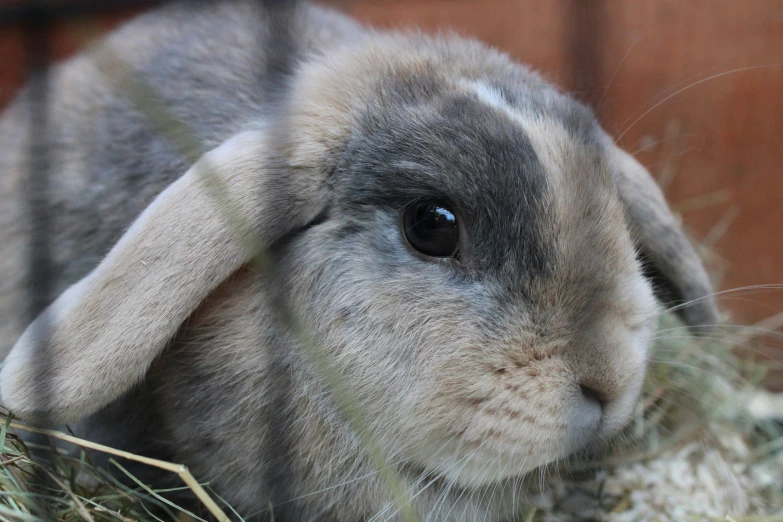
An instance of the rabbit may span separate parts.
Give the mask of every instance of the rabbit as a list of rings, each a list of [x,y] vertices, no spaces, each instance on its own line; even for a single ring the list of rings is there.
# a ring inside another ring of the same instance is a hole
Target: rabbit
[[[70,425],[79,436],[186,465],[247,520],[395,520],[404,511],[366,443],[368,435],[407,493],[406,505],[427,520],[510,520],[525,500],[524,482],[543,468],[603,443],[626,424],[639,396],[660,304],[683,303],[676,312],[695,331],[719,320],[707,272],[647,170],[603,131],[591,110],[505,54],[474,40],[450,34],[374,30],[329,9],[304,3],[233,1],[166,4],[137,17],[83,53],[51,70],[44,144],[50,170],[52,296],[24,315],[31,224],[24,208],[35,107],[24,89],[0,119],[0,236],[3,283],[0,298],[0,342],[7,355],[0,376],[0,402],[19,418],[39,426]],[[180,147],[128,92],[127,81],[106,65],[108,54],[125,63],[200,142],[204,154]],[[355,399],[364,428],[359,431],[312,354],[320,352]],[[277,269],[264,271],[255,261],[261,248]]]

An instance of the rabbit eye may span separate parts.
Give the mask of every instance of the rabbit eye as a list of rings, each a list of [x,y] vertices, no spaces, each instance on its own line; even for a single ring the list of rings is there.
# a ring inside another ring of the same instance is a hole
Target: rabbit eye
[[[403,217],[403,233],[410,246],[422,254],[432,257],[456,257],[458,253],[459,231],[456,216],[447,203],[439,200],[424,200],[413,203],[405,209]]]

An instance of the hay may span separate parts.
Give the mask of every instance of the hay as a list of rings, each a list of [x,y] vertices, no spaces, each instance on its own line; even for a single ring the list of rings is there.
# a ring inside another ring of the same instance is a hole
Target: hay
[[[752,347],[754,342],[746,329],[734,328],[700,340],[691,338],[675,320],[665,316],[660,328],[643,394],[630,425],[601,460],[566,462],[558,473],[548,472],[561,478],[546,481],[527,512],[520,514],[520,520],[554,522],[597,520],[612,522],[759,521],[783,520],[783,443],[780,425],[772,419],[752,414],[749,404],[767,404],[758,387],[764,375],[764,367],[738,354],[738,346]],[[142,485],[132,489],[120,483],[108,470],[95,467],[84,451],[77,458],[60,451],[52,455],[53,466],[42,466],[30,460],[30,449],[11,431],[8,416],[3,414],[0,474],[0,519],[27,521],[51,520],[66,521],[161,521],[147,506],[157,506],[167,520],[201,520],[162,500],[160,493]],[[226,513],[232,510],[211,493]],[[114,461],[109,461],[115,473],[122,468]],[[769,412],[770,407],[754,409]]]

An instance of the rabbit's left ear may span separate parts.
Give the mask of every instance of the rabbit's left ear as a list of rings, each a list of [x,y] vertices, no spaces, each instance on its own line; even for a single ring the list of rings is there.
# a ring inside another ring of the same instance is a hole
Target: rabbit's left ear
[[[679,305],[675,310],[681,319],[697,333],[717,324],[720,318],[713,296],[713,289],[703,264],[669,208],[660,189],[648,171],[634,157],[611,142],[608,146],[610,163],[619,195],[625,206],[628,224],[642,260],[645,265],[645,271],[652,279],[656,293],[668,306]]]
[[[157,355],[161,352],[185,320],[218,285],[251,259],[255,247],[267,247],[287,233],[308,224],[325,209],[327,194],[316,176],[300,169],[295,175],[271,164],[267,134],[255,131],[238,134],[201,158],[189,171],[167,188],[143,212],[104,259],[89,275],[66,291],[29,326],[7,358],[0,374],[0,393],[3,405],[26,421],[42,425],[58,425],[75,421],[104,407],[140,381]]]

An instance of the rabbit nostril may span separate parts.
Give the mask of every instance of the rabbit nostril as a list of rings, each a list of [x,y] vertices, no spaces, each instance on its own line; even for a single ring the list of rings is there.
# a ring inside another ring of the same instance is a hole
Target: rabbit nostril
[[[580,384],[580,389],[583,396],[587,401],[597,403],[603,409],[607,401],[606,396],[601,392],[584,384]]]

